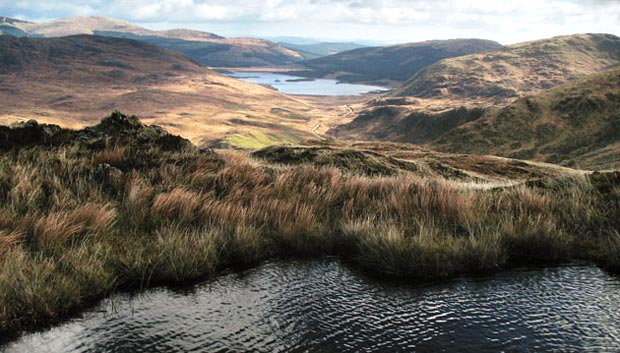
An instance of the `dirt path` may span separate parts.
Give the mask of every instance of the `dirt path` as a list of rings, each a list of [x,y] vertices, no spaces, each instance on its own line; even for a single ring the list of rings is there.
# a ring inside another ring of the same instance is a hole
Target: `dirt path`
[[[339,120],[345,118],[354,113],[354,112],[353,108],[349,105],[348,104],[344,106],[349,110],[343,115],[340,115],[331,119],[326,122],[329,127],[337,120]],[[315,124],[311,131],[312,134],[316,137],[323,141],[327,140],[328,139],[320,135],[317,131],[322,125],[324,121],[320,121],[316,124]]]

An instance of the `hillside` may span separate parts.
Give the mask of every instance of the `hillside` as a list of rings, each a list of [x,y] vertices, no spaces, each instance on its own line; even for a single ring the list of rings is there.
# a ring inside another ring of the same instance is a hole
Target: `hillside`
[[[300,141],[312,137],[311,130],[317,119],[342,114],[340,110],[324,103],[289,97],[269,88],[244,82],[223,76],[203,67],[184,55],[143,42],[127,39],[82,35],[58,38],[18,38],[11,36],[0,36],[0,59],[3,64],[0,68],[0,123],[11,123],[33,119],[66,127],[79,128],[98,120],[102,116],[117,109],[141,115],[146,122],[165,126],[174,133],[182,135],[198,145],[210,145],[214,144],[237,147],[260,147],[268,144]]]
[[[11,21],[4,23],[3,33],[24,36],[58,37],[82,34],[89,34],[134,39],[143,41],[186,54],[199,63],[206,66],[225,67],[267,66],[288,64],[302,59],[302,55],[280,45],[266,40],[250,38],[225,38],[211,33],[182,29],[155,31],[136,26],[120,20],[100,17],[75,17],[37,23],[17,21]]]
[[[432,145],[442,150],[463,153],[491,154],[524,159],[530,159],[594,169],[620,168],[620,69],[615,69],[610,71],[588,77],[543,93],[522,98],[505,108],[488,113],[481,118],[461,125],[437,139]]]
[[[336,78],[341,81],[352,82],[372,81],[376,82],[395,81],[403,82],[423,68],[443,59],[487,51],[499,48],[500,44],[492,41],[476,39],[456,39],[452,40],[430,41],[423,42],[381,47],[360,48],[317,59],[304,61],[302,64],[312,71],[303,73],[304,75],[321,77],[327,76]]]
[[[499,100],[549,89],[577,78],[602,71],[620,63],[620,38],[609,34],[579,34],[510,45],[490,52],[475,54],[443,60],[422,70],[403,85],[401,89],[395,92],[396,96],[469,98],[484,97],[495,97]]]
[[[179,53],[159,48],[145,43],[124,39],[120,39],[92,36],[80,35],[67,37],[45,39],[39,38],[18,38],[11,36],[0,36],[0,52],[3,64],[0,68],[0,74],[14,74],[30,77],[51,77],[71,81],[81,81],[87,79],[95,79],[99,81],[134,82],[145,80],[155,81],[188,72],[198,73],[206,70],[190,59]]]
[[[504,108],[487,104],[476,105],[469,102],[457,108],[441,105],[441,100],[403,100],[392,98],[375,101],[350,122],[332,128],[328,133],[338,138],[358,140],[391,141],[421,144],[440,151],[456,153],[488,154],[553,163],[589,169],[607,169],[620,167],[620,67],[598,74],[590,75],[547,91],[521,98]],[[418,107],[412,111],[411,106]]]
[[[447,108],[442,106],[440,111],[432,111],[419,102],[413,107],[405,105],[383,105],[367,107],[359,113],[354,119],[347,123],[332,127],[327,134],[340,139],[352,140],[375,141],[390,141],[420,144],[427,144],[431,143],[452,129],[457,127],[466,122],[480,118],[487,109],[479,107],[471,107]]]
[[[284,42],[279,42],[280,45],[302,54],[304,59],[313,59],[356,49],[362,48],[367,46],[349,42],[320,42],[316,43],[300,44]]]
[[[6,17],[0,16],[0,35],[10,35],[18,37],[29,36],[29,33],[19,28],[22,25],[29,24],[29,22],[19,20]]]

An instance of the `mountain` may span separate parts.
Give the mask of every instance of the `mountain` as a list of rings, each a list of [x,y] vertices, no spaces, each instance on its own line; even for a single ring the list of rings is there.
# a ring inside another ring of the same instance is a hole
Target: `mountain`
[[[422,144],[439,151],[457,153],[489,154],[507,157],[547,162],[590,169],[620,168],[620,67],[601,73],[587,76],[543,92],[523,97],[504,107],[475,106],[469,103],[461,107],[449,109],[445,106],[435,106],[438,111],[421,109],[414,111],[397,103],[407,103],[394,98],[381,101],[381,105],[365,110],[352,121],[331,130],[329,134],[342,138],[402,142]],[[427,102],[423,100],[415,103],[420,107],[425,103],[438,103],[431,100]]]
[[[122,110],[133,115],[140,115],[146,123],[162,125],[175,134],[182,135],[198,145],[244,147],[257,147],[277,143],[297,143],[313,136],[311,130],[317,119],[329,118],[341,113],[317,103],[287,96],[267,87],[244,82],[221,75],[198,64],[187,56],[140,41],[128,39],[83,35],[55,38],[21,38],[0,35],[0,122],[7,124],[35,119],[41,122],[73,128],[81,128],[116,110]]]
[[[610,34],[579,34],[510,45],[493,51],[446,59],[427,67],[416,74],[394,94],[398,96],[464,98],[495,97],[499,99],[533,93],[552,88],[585,75],[597,73],[620,63],[620,38]]]
[[[431,145],[444,151],[458,151],[464,153],[490,154],[536,160],[594,169],[620,168],[620,69],[614,69],[609,71],[587,77],[540,94],[521,98],[509,106],[502,109],[492,111],[478,119],[461,125],[440,137]]]
[[[237,67],[282,65],[291,63],[303,59],[302,55],[275,43],[266,40],[251,38],[225,38],[211,33],[182,29],[155,31],[136,26],[120,20],[100,17],[76,17],[37,23],[12,21],[4,23],[3,33],[19,36],[30,36],[57,37],[81,34],[90,34],[139,40],[184,53],[202,65],[217,67]]]
[[[21,24],[26,24],[30,23],[30,22],[12,18],[7,17],[3,16],[0,16],[0,25],[9,25],[18,24],[23,23]]]
[[[0,52],[3,64],[0,68],[0,74],[11,74],[23,77],[52,77],[74,82],[81,82],[85,80],[124,82],[135,82],[147,79],[153,81],[164,80],[173,76],[190,72],[197,73],[206,70],[186,56],[145,43],[131,40],[82,35],[75,36],[45,39],[41,38],[18,38],[11,36],[0,36]]]
[[[336,54],[342,52],[356,49],[366,47],[366,46],[360,44],[349,42],[320,42],[316,43],[300,44],[284,42],[279,42],[280,45],[299,53],[306,59],[313,59]]]
[[[369,81],[379,82],[393,81],[404,82],[421,69],[438,61],[447,58],[492,50],[501,47],[499,43],[487,40],[473,39],[455,39],[453,40],[442,40],[378,47],[360,48],[312,60],[306,60],[301,63],[310,70],[299,74],[316,77],[329,76],[345,82],[358,82]]]
[[[0,16],[0,35],[10,35],[14,36],[19,37],[29,36],[29,33],[19,28],[19,26],[30,23],[28,22],[19,20],[6,17]]]

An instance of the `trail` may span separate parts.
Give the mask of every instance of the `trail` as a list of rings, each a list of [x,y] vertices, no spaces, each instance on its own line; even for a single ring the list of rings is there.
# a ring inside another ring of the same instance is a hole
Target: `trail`
[[[326,123],[330,126],[337,120],[339,120],[347,117],[352,114],[353,114],[354,110],[351,106],[347,104],[345,106],[348,110],[345,114],[338,116],[328,120]],[[328,139],[316,132],[322,126],[323,122],[324,121],[320,121],[316,124],[315,124],[311,131],[312,134],[316,137],[323,141],[327,140]]]

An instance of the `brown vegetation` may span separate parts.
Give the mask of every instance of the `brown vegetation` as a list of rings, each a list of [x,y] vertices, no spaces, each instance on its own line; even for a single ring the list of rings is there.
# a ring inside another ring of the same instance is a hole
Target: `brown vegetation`
[[[430,148],[451,153],[488,154],[514,158],[548,162],[568,166],[594,170],[607,170],[620,166],[620,152],[618,138],[620,134],[620,70],[617,68],[581,78],[547,91],[533,95],[522,97],[505,107],[485,107],[473,103],[437,106],[434,112],[430,103],[438,101],[420,99],[413,101],[405,99],[402,106],[388,99],[374,101],[351,122],[332,128],[330,135],[346,139],[391,141],[424,144]]]
[[[298,142],[311,137],[311,130],[318,120],[337,117],[347,111],[328,98],[291,97],[280,93],[273,89],[227,77],[200,66],[186,56],[135,40],[81,35],[61,38],[16,38],[9,36],[0,36],[0,57],[4,58],[0,72],[0,102],[0,122],[8,124],[34,119],[68,128],[80,128],[97,123],[102,116],[118,108],[133,114],[140,114],[145,122],[164,126],[170,131],[190,139],[194,144],[238,148],[259,148],[265,145]]]
[[[4,336],[56,322],[116,290],[185,282],[211,276],[227,266],[247,265],[278,256],[312,256],[335,255],[373,272],[417,280],[439,278],[499,269],[514,265],[582,259],[617,271],[620,266],[618,230],[620,211],[620,173],[589,175],[556,172],[556,176],[502,185],[481,181],[474,185],[456,176],[426,176],[402,168],[389,175],[367,175],[336,160],[348,156],[334,153],[335,163],[277,163],[235,154],[220,155],[196,149],[181,148],[162,150],[155,144],[144,143],[125,149],[124,159],[150,161],[136,164],[119,163],[119,174],[116,178],[103,179],[96,176],[100,167],[87,141],[76,140],[60,147],[37,146],[21,149],[17,147],[0,156],[0,280],[0,333]],[[110,130],[110,144],[102,150],[119,150],[124,130]]]
[[[485,53],[468,55],[444,60],[427,67],[411,78],[395,95],[401,96],[430,97],[457,97],[461,98],[484,97],[491,97],[499,101],[552,88],[580,77],[602,71],[617,65],[620,60],[620,38],[610,34],[578,34],[516,44]]]

